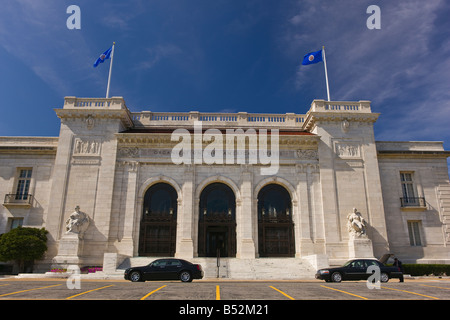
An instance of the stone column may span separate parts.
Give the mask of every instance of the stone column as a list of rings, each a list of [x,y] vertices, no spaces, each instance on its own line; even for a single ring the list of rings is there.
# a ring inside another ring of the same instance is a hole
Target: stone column
[[[135,226],[135,222],[141,218],[136,219],[136,215],[140,217],[141,212],[136,212],[140,206],[137,205],[137,194],[138,190],[137,185],[139,164],[136,160],[131,162],[128,162],[125,168],[128,172],[127,192],[125,196],[125,216],[123,230],[123,237],[121,240],[121,253],[129,256],[133,256],[137,253],[137,249],[134,244],[138,242],[139,232],[136,234],[134,234]],[[133,240],[135,236],[137,241]]]
[[[238,240],[236,257],[243,259],[254,259],[256,253],[255,246],[255,242],[253,238],[253,216],[256,210],[253,206],[253,182],[252,184],[253,175],[250,170],[246,169],[242,174],[241,193],[241,199],[236,199],[237,228],[237,240]]]
[[[183,174],[184,180],[181,190],[182,196],[182,200],[178,199],[177,229],[177,240],[175,256],[179,258],[190,259],[194,257],[193,233],[195,229],[193,228],[194,214],[194,205],[195,167],[192,165],[185,165]]]
[[[297,187],[297,193],[299,201],[293,201],[293,211],[294,215],[293,217],[295,225],[295,231],[296,257],[299,257],[313,254],[313,246],[310,229],[311,222],[310,217],[310,209],[308,178],[308,172],[310,169],[308,165],[297,165],[296,169],[299,180]]]

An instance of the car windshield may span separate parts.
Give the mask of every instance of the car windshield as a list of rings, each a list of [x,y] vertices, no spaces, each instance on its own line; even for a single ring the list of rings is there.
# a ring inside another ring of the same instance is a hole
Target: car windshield
[[[351,260],[349,261],[348,261],[342,266],[345,267],[346,267],[350,265],[353,261]]]
[[[346,263],[345,263],[343,267],[359,268],[363,268],[365,267],[364,262],[363,260],[351,260]]]

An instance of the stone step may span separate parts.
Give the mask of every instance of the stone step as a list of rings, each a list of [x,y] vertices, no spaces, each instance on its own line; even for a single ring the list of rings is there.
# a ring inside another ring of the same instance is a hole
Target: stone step
[[[259,279],[313,279],[316,271],[307,260],[299,258],[270,258],[248,259],[226,258],[221,258],[219,267],[217,267],[217,262],[216,258],[194,258],[188,260],[193,263],[201,264],[205,274],[204,279],[216,278],[237,279],[250,279],[254,280]],[[135,257],[126,259],[118,266],[118,271],[130,267],[146,265],[158,258],[153,257]]]

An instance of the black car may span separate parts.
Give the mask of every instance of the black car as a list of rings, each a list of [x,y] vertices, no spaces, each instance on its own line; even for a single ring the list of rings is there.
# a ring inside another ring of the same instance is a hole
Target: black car
[[[194,279],[202,279],[204,275],[203,269],[200,264],[193,264],[187,261],[180,259],[159,259],[152,262],[146,266],[134,267],[126,269],[124,274],[124,278],[133,282],[152,280],[180,280],[183,282],[190,282]]]
[[[316,279],[326,280],[324,281],[328,282],[340,282],[343,280],[367,280],[372,274],[372,272],[366,272],[370,266],[376,266],[380,268],[380,282],[388,282],[390,278],[400,278],[402,275],[402,273],[398,267],[390,267],[386,266],[381,262],[377,260],[373,259],[354,259],[348,261],[341,267],[326,268],[318,270],[315,276]]]

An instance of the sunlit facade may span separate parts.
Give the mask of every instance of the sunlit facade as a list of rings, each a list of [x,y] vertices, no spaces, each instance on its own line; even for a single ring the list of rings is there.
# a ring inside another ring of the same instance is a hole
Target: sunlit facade
[[[447,161],[450,152],[443,150],[443,142],[411,142],[375,141],[373,125],[380,115],[372,112],[369,101],[345,102],[314,100],[307,114],[206,113],[130,112],[121,96],[105,99],[66,97],[62,108],[54,110],[62,122],[59,137],[0,137],[0,229],[0,234],[18,226],[45,227],[48,231],[48,251],[44,260],[37,262],[35,270],[44,271],[55,265],[100,265],[107,272],[133,262],[137,257],[178,257],[202,262],[211,273],[218,256],[228,263],[224,277],[253,277],[272,263],[299,270],[290,277],[297,277],[301,272],[309,276],[320,266],[340,263],[352,257],[379,257],[390,252],[405,262],[450,263],[450,189]],[[358,233],[350,217],[356,211],[361,222]],[[89,217],[77,225],[80,212]],[[69,223],[79,226],[71,230]]]

